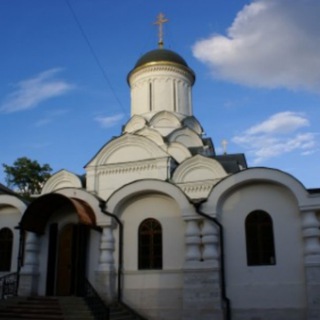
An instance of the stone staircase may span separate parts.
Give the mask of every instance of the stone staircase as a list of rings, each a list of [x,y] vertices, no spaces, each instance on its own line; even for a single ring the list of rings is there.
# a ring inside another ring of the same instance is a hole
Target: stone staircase
[[[20,298],[16,297],[17,298],[10,298],[7,300],[1,302],[0,309],[0,319],[27,319],[38,320],[38,319],[45,320],[43,319],[52,320],[61,320],[65,319],[62,312],[58,299],[55,298],[41,297]]]
[[[19,320],[23,319],[38,320],[82,320],[107,319],[106,316],[98,315],[94,316],[84,298],[70,296],[66,297],[31,297],[25,298],[17,297],[2,301],[0,301],[0,320]],[[110,311],[109,320],[147,320],[135,314],[130,310],[120,305],[114,305],[110,307]]]

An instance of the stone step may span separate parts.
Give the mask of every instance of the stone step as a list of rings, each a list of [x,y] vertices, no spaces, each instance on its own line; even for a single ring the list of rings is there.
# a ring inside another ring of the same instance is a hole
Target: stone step
[[[95,318],[86,302],[84,298],[78,297],[41,297],[19,298],[11,298],[5,301],[1,301],[0,306],[0,320],[10,319],[11,320],[17,319],[48,320],[84,320],[105,319],[106,317],[100,314]],[[110,320],[147,320],[136,315],[128,308],[121,304],[120,304],[110,306]]]
[[[95,318],[83,297],[67,296],[65,297],[59,297],[59,302],[61,309],[62,310],[66,320],[77,320],[79,319],[94,320]]]
[[[59,303],[57,299],[47,298],[35,298],[12,298],[1,304],[0,311],[0,319],[16,319],[51,320],[63,320],[64,318],[62,311],[61,311]]]
[[[73,297],[66,299],[58,297],[33,297],[29,298],[20,298],[10,299],[0,305],[0,319],[21,319],[44,320],[93,320],[94,318],[86,303],[83,298]]]
[[[120,304],[118,304],[110,306],[110,320],[145,320],[145,319],[134,314],[129,309],[124,306]]]

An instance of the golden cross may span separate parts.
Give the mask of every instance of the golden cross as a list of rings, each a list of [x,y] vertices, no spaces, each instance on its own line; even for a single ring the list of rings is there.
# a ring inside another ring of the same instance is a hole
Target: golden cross
[[[164,43],[163,40],[163,24],[169,21],[169,20],[165,18],[164,14],[160,13],[157,18],[157,21],[153,23],[160,26],[159,27],[159,31],[158,33],[159,37],[159,41],[158,42],[159,48],[162,48]]]

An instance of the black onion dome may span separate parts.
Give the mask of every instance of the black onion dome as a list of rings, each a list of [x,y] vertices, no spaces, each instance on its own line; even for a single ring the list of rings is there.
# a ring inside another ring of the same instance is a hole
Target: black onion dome
[[[175,63],[183,66],[188,68],[188,66],[185,60],[178,54],[173,51],[167,49],[159,48],[148,52],[141,57],[136,63],[134,68],[137,68],[143,65],[153,62],[158,62],[162,61]]]

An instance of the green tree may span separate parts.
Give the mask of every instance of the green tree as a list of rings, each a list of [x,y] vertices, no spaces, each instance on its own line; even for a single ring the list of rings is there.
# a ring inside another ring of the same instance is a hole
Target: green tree
[[[51,175],[52,169],[49,164],[40,165],[37,161],[28,159],[27,157],[23,157],[16,159],[12,166],[5,164],[3,164],[5,175],[6,173],[6,180],[7,186],[15,190],[17,189],[20,194],[24,197],[29,198],[34,194],[39,194],[44,184],[48,179]]]

